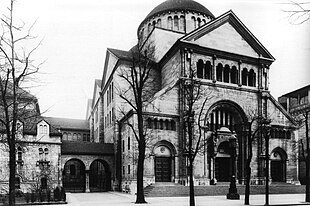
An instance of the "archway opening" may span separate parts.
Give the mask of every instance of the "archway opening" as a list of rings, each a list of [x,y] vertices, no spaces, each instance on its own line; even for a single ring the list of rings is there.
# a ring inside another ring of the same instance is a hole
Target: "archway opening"
[[[100,160],[96,160],[92,162],[90,166],[89,177],[89,183],[90,191],[93,192],[98,192],[107,191],[111,190],[111,177],[109,168],[108,164],[104,161]]]
[[[273,182],[285,182],[286,180],[286,155],[285,151],[279,148],[276,148],[272,153],[270,157],[270,167],[271,177]]]
[[[217,153],[215,161],[215,178],[220,182],[227,182],[230,180],[231,172],[231,167],[230,160],[231,156],[229,153],[229,142],[227,141],[223,142],[218,146],[218,148]]]
[[[63,174],[63,185],[65,189],[65,191],[72,192],[84,192],[85,190],[85,167],[84,163],[80,160],[76,159],[71,159],[65,163]]]

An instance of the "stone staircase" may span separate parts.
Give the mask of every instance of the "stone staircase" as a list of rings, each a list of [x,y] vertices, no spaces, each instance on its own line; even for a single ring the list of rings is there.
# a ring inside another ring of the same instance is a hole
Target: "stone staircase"
[[[172,183],[158,183],[147,186],[145,189],[145,197],[167,197],[188,196],[189,194],[189,187],[178,184]],[[195,196],[208,196],[227,195],[229,188],[229,183],[225,184],[222,183],[218,185],[204,186],[195,186]],[[269,187],[270,194],[298,194],[305,193],[305,186],[301,185],[295,185],[283,183],[272,183]],[[265,185],[251,185],[250,190],[250,194],[265,194]],[[238,193],[241,195],[243,195],[245,191],[245,185],[237,185]]]

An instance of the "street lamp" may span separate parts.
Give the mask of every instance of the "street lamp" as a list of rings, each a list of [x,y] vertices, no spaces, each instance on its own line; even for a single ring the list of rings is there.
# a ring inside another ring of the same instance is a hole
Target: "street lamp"
[[[231,179],[230,183],[229,192],[227,195],[227,199],[238,200],[240,199],[240,195],[237,192],[236,183],[235,164],[237,141],[236,143],[237,139],[235,136],[236,135],[231,135],[231,136],[229,139],[229,146],[231,158]]]

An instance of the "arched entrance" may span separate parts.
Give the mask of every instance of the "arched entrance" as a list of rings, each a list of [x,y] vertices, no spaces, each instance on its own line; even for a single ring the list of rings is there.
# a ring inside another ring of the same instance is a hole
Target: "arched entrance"
[[[236,155],[238,155],[234,158],[238,161],[233,164],[236,169],[234,172],[240,183],[245,176],[245,163],[247,151],[247,130],[246,126],[248,121],[246,115],[241,107],[237,104],[231,101],[227,100],[223,100],[218,102],[217,102],[210,107],[205,115],[206,117],[203,124],[208,126],[208,132],[212,134],[208,140],[208,163],[209,177],[212,183],[214,178],[218,181],[229,181],[232,173],[231,169],[230,156],[229,144],[228,142],[232,135],[237,138],[236,146]]]
[[[80,160],[76,159],[72,159],[68,161],[65,164],[63,172],[63,185],[65,189],[65,191],[72,192],[84,192],[85,190],[85,167],[84,163]]]
[[[89,177],[89,184],[90,190],[91,192],[108,191],[111,189],[111,177],[110,170],[108,165],[105,161],[101,160],[96,160],[92,162],[90,166]]]
[[[270,161],[271,177],[273,182],[285,182],[286,180],[286,164],[287,156],[286,152],[282,149],[280,148],[276,148],[272,153],[270,157]]]
[[[231,156],[229,153],[229,142],[227,141],[223,142],[218,146],[218,148],[215,160],[215,177],[217,181],[222,182],[227,182],[230,180],[231,172],[231,165],[230,160]]]
[[[172,155],[171,151],[168,146],[162,145],[157,145],[154,150],[155,158],[155,182],[171,182],[172,180]]]

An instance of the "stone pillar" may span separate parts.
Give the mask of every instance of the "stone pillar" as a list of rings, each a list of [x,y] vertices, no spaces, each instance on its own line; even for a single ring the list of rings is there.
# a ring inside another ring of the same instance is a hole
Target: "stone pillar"
[[[241,86],[242,84],[242,75],[241,66],[242,62],[241,59],[238,63],[238,86]]]
[[[90,192],[89,181],[89,170],[85,170],[85,192],[88,193]]]
[[[175,173],[174,182],[177,183],[178,183],[180,179],[179,176],[179,158],[180,157],[176,156],[174,158],[175,160],[175,164],[174,162],[175,167],[174,165]]]
[[[264,66],[263,64],[260,64],[258,70],[258,89],[263,89],[263,84],[262,86],[263,82],[262,84],[263,81],[261,80],[263,80]]]
[[[213,61],[212,65],[213,63],[212,68],[212,79],[214,84],[216,81],[216,55],[214,55],[213,57]]]
[[[269,68],[267,67],[264,68],[265,82],[265,90],[268,90],[269,88]]]

